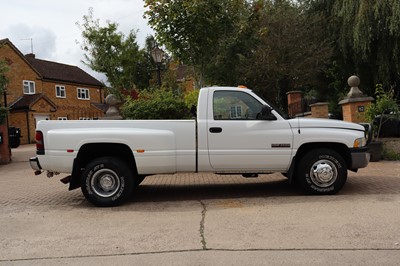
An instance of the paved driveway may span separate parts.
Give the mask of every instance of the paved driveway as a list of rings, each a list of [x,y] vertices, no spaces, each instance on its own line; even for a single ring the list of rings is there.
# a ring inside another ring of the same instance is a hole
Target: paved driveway
[[[49,179],[43,174],[35,177],[28,164],[28,158],[34,154],[34,146],[26,145],[13,150],[13,163],[0,166],[0,265],[43,265],[66,264],[107,265],[112,264],[165,265],[263,265],[267,264],[304,265],[327,263],[337,265],[398,265],[400,257],[400,162],[380,162],[371,164],[357,173],[350,173],[347,184],[339,194],[334,196],[305,196],[298,190],[288,185],[284,177],[279,174],[265,175],[255,179],[246,179],[239,176],[193,175],[186,174],[148,177],[138,189],[130,202],[120,207],[110,208],[95,208],[86,201],[79,190],[69,192],[66,185],[59,182],[57,176]]]

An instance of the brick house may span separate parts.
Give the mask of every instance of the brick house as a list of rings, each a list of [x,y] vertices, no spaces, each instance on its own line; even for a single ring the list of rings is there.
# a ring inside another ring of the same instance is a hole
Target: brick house
[[[35,58],[34,54],[23,55],[12,43],[9,39],[0,40],[0,60],[4,60],[7,64],[9,69],[6,75],[9,81],[7,87],[5,102],[10,109],[8,121],[9,125],[21,128],[21,144],[33,143],[35,139],[35,131],[36,123],[41,120],[56,120],[97,119],[103,116],[106,108],[104,101],[104,85],[99,81],[78,67],[39,59]]]

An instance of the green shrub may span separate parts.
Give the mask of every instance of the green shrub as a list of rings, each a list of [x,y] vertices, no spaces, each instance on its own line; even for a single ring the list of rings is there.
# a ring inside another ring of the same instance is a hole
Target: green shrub
[[[128,98],[121,108],[121,111],[125,119],[145,119],[143,120],[152,119],[185,119],[190,118],[189,113],[184,101],[181,97],[173,95],[173,92],[160,89],[155,90],[151,91],[144,90],[139,93],[139,98],[135,100],[135,99]]]
[[[200,90],[194,90],[188,93],[184,96],[184,100],[187,107],[188,108],[190,109],[193,105],[196,106],[197,106],[199,94]]]
[[[370,123],[373,124],[375,118],[379,116],[380,118],[377,125],[374,129],[374,136],[379,138],[382,125],[392,118],[398,118],[400,114],[399,106],[397,105],[393,89],[386,91],[383,88],[382,84],[376,84],[375,96],[376,98],[375,102],[369,105],[366,110],[366,116]]]

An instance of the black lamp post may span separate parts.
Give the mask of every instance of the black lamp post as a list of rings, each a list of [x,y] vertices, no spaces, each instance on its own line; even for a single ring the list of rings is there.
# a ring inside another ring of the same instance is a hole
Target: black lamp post
[[[156,47],[151,51],[151,55],[153,59],[156,64],[157,68],[157,72],[158,86],[161,87],[161,65],[164,55],[164,51],[161,49],[157,47]]]

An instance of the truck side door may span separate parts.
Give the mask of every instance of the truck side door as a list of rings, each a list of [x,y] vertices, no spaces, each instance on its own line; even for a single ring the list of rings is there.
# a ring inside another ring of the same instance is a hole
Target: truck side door
[[[292,151],[293,134],[289,122],[279,117],[277,120],[260,120],[259,114],[263,106],[261,102],[245,91],[215,90],[209,98],[209,104],[212,104],[212,114],[208,115],[207,129],[209,158],[212,168],[221,171],[245,171],[256,170],[260,172],[277,171],[284,171],[288,169]]]

